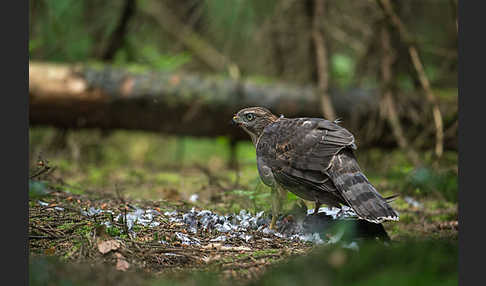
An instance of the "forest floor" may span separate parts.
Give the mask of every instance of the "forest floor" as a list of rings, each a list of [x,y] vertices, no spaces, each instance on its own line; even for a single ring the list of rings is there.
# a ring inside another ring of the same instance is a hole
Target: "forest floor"
[[[65,261],[104,263],[111,265],[118,270],[140,269],[157,275],[182,271],[203,269],[219,272],[225,277],[239,279],[253,279],[267,266],[293,255],[306,254],[312,247],[314,243],[291,239],[281,238],[270,232],[258,231],[250,228],[235,235],[229,231],[216,231],[213,226],[205,230],[201,225],[197,228],[197,233],[193,233],[183,217],[191,214],[191,210],[182,208],[178,209],[159,202],[145,201],[133,202],[111,197],[95,198],[84,195],[76,195],[63,192],[54,192],[38,201],[31,201],[29,212],[30,251],[34,255],[54,255]],[[137,209],[150,216],[144,226],[142,216],[131,221],[129,216]],[[111,222],[108,228],[104,222]]]
[[[184,282],[195,273],[213,273],[208,281],[230,281],[237,284],[255,283],[273,268],[282,265],[297,257],[306,257],[328,245],[330,250],[338,246],[346,252],[333,252],[325,260],[329,265],[342,264],[343,257],[363,247],[360,239],[336,237],[340,230],[324,233],[321,229],[316,232],[302,227],[302,221],[307,222],[307,210],[313,207],[289,193],[276,232],[268,230],[268,223],[271,216],[270,193],[258,180],[252,146],[244,145],[238,149],[239,170],[229,170],[225,163],[228,158],[224,139],[205,141],[189,139],[172,141],[147,134],[116,133],[104,138],[94,131],[88,136],[79,132],[67,136],[67,148],[51,148],[57,134],[51,129],[33,129],[31,133],[31,176],[29,192],[29,224],[30,280],[33,285],[49,285],[48,281],[70,281],[71,285],[87,285],[87,280],[98,284],[139,285],[171,285]],[[371,150],[360,160],[370,179],[384,195],[399,193],[400,197],[392,205],[400,214],[400,221],[382,224],[393,244],[432,239],[456,244],[458,235],[457,204],[457,154],[448,154],[439,164],[439,168],[413,168],[404,161],[399,152],[385,154]],[[383,161],[384,155],[392,159]],[[384,163],[377,167],[376,161]]]

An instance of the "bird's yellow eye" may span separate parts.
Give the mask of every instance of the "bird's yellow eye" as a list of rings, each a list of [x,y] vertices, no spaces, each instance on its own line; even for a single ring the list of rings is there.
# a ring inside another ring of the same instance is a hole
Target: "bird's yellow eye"
[[[252,113],[249,113],[245,115],[246,119],[249,121],[253,120],[255,117],[256,116]]]

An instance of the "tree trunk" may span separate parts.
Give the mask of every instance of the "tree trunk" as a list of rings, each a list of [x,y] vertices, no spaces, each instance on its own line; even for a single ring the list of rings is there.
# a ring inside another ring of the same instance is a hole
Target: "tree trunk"
[[[230,123],[233,115],[241,108],[252,106],[265,106],[278,115],[282,114],[286,117],[321,117],[320,99],[313,86],[294,86],[281,83],[267,84],[257,84],[246,81],[239,81],[225,77],[146,71],[130,71],[105,65],[101,66],[63,65],[45,63],[29,62],[29,119],[31,125],[49,125],[64,128],[132,129],[160,132],[167,134],[195,136],[216,136],[227,135],[237,139],[249,139],[245,132]],[[371,117],[379,111],[379,92],[372,90],[355,89],[344,91],[330,89],[329,93],[337,114],[343,121],[342,125],[354,133],[359,145],[376,144],[383,146],[397,146],[392,136],[382,136],[368,143],[367,136],[361,133]],[[421,105],[421,98],[403,94],[397,111],[408,134],[423,133],[426,128],[418,125],[408,117],[410,109]],[[453,124],[457,115],[457,99],[450,101],[443,101],[441,109],[448,112],[448,126]],[[448,147],[457,148],[457,138],[453,136]],[[358,119],[350,121],[351,115]],[[431,142],[434,135],[430,132]]]

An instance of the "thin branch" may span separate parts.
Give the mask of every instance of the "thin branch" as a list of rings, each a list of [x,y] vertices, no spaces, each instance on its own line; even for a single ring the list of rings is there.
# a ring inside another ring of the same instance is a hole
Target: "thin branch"
[[[394,27],[398,30],[400,38],[403,43],[407,45],[410,57],[417,74],[419,80],[425,92],[427,101],[432,105],[433,116],[436,129],[436,140],[435,153],[437,157],[441,157],[443,153],[443,143],[444,137],[442,116],[435,96],[430,86],[430,83],[423,67],[422,61],[421,61],[415,44],[405,26],[398,16],[394,11],[390,0],[380,0],[381,6],[387,16],[387,18]]]
[[[125,35],[127,31],[128,23],[135,13],[136,9],[136,0],[126,0],[119,23],[112,34],[110,38],[109,45],[105,51],[102,57],[103,60],[108,61],[113,59],[116,53],[123,45],[124,39],[125,39]]]
[[[232,78],[237,79],[240,77],[240,70],[237,65],[222,54],[206,41],[197,33],[174,16],[173,12],[161,1],[151,1],[149,5],[144,5],[141,9],[143,12],[153,17],[165,31],[173,36],[176,40],[180,42],[196,56],[200,60],[213,70],[218,72],[227,71]]]
[[[454,20],[455,20],[456,26],[456,33],[458,33],[458,19],[457,14],[458,4],[458,0],[450,0],[451,8]]]
[[[312,29],[312,37],[316,55],[316,59],[318,79],[318,92],[321,97],[321,104],[324,116],[329,120],[333,121],[336,117],[332,102],[328,94],[329,79],[328,62],[326,44],[326,40],[321,27],[321,21],[325,16],[325,0],[314,0],[314,9]]]
[[[393,98],[391,86],[393,81],[393,74],[392,67],[395,57],[391,44],[389,31],[386,26],[382,25],[381,32],[381,43],[383,51],[381,70],[384,88],[382,101],[384,110],[386,114],[386,117],[389,123],[395,138],[399,146],[406,151],[409,158],[415,165],[420,165],[420,160],[416,152],[411,148],[407,139],[404,134],[399,118]]]
[[[441,157],[443,153],[443,144],[444,136],[442,115],[438,106],[436,98],[431,89],[430,84],[428,78],[425,73],[424,69],[419,57],[416,48],[410,45],[409,51],[412,61],[417,72],[422,86],[425,91],[428,101],[432,104],[432,108],[434,121],[436,128],[436,143],[435,152],[437,157]]]
[[[354,50],[357,54],[361,55],[362,54],[366,51],[366,47],[362,42],[358,40],[354,37],[350,35],[344,30],[340,27],[336,25],[335,25],[329,21],[325,22],[328,27],[329,34],[334,40],[339,42],[345,45],[347,45]]]

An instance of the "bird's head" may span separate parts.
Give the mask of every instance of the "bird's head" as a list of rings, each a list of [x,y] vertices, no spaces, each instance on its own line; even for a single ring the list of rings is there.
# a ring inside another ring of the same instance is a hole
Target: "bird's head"
[[[250,135],[253,142],[256,146],[257,140],[267,125],[279,119],[267,109],[262,107],[251,107],[249,108],[245,108],[237,112],[233,117],[233,122],[241,127]]]

